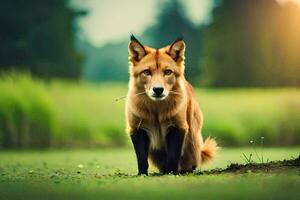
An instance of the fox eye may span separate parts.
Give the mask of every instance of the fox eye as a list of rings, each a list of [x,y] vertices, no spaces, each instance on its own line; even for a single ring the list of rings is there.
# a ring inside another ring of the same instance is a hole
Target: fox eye
[[[170,75],[174,72],[173,71],[168,69],[164,71],[164,75]]]
[[[149,70],[145,70],[141,73],[146,76],[150,76],[151,75],[151,71]]]

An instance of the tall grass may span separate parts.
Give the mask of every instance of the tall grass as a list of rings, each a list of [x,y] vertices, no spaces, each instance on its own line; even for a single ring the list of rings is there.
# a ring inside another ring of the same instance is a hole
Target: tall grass
[[[7,148],[65,147],[88,147],[121,146],[128,144],[128,139],[125,132],[125,120],[124,109],[125,101],[115,101],[116,98],[125,95],[127,91],[127,86],[109,83],[93,85],[83,82],[68,82],[59,80],[46,83],[24,75],[8,75],[0,77],[0,147]],[[265,145],[300,145],[300,89],[294,89],[211,89],[196,89],[197,98],[204,113],[204,120],[203,135],[215,137],[224,146],[234,146],[249,145],[249,141],[253,140],[259,146],[260,137],[264,137]]]
[[[222,144],[235,146],[238,145],[249,145],[249,141],[253,140],[255,145],[259,145],[261,137],[265,137],[265,145],[300,145],[300,93],[299,89],[231,89],[222,90],[198,90],[197,96],[204,114],[204,123],[203,134],[206,135],[216,136]]]
[[[126,87],[109,84],[102,84],[101,86],[91,85],[84,83],[53,82],[49,87],[50,94],[54,102],[58,115],[58,119],[60,123],[60,130],[56,136],[55,146],[83,146],[81,147],[89,146],[123,146],[127,142],[124,125],[125,124],[124,113],[124,102],[118,103],[115,102],[115,97],[121,94],[126,94]]]
[[[33,81],[29,75],[8,75],[0,77],[0,146],[7,148],[22,148],[49,147],[52,139],[52,135],[55,133],[57,124],[55,113],[56,111],[49,95],[46,91],[43,83],[39,81]]]

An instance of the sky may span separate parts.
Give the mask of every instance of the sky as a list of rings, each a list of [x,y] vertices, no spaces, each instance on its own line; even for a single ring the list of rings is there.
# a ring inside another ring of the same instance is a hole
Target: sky
[[[73,0],[71,6],[82,8],[89,10],[89,14],[81,18],[78,22],[81,30],[80,35],[82,37],[95,46],[100,46],[113,41],[119,41],[128,38],[129,34],[133,33],[137,35],[141,34],[145,28],[155,23],[155,20],[163,0]],[[210,19],[210,14],[214,5],[213,0],[180,0],[186,2],[183,4],[188,17],[196,24],[208,23]]]
[[[88,15],[83,17],[78,20],[79,26],[81,30],[80,35],[84,40],[86,40],[95,46],[101,46],[108,42],[119,41],[126,39],[132,33],[136,35],[142,34],[143,30],[147,27],[155,23],[156,17],[160,9],[160,7],[165,0],[71,0],[71,6],[87,9],[89,11]],[[211,19],[211,12],[214,7],[214,0],[179,0],[183,2],[183,5],[187,14],[191,21],[197,24],[209,23]],[[300,0],[276,0],[283,4],[289,1],[294,1],[300,5]]]

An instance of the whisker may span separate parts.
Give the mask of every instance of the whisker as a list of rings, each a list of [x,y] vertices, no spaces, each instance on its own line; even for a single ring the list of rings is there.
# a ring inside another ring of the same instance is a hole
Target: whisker
[[[145,90],[144,92],[136,93],[135,96],[141,95],[146,93]]]
[[[115,99],[115,101],[118,101],[126,98],[127,96],[128,95],[125,95],[121,96]],[[141,95],[147,93],[145,92],[146,91],[134,94],[136,96]]]
[[[182,95],[182,93],[173,91],[168,91],[171,93],[179,95]]]

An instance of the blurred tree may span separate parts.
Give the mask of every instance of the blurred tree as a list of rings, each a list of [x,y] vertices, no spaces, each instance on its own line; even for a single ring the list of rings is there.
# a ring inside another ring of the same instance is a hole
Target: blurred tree
[[[106,81],[119,81],[123,82],[128,81],[128,41],[118,42],[112,43],[108,43],[103,46],[99,47],[95,47],[88,42],[83,40],[77,40],[77,49],[87,57],[83,63],[84,66],[83,71],[83,76],[88,80],[93,82]]]
[[[300,8],[296,4],[280,5],[274,0],[246,0],[242,1],[238,0],[225,0],[220,6],[214,9],[213,14],[213,23],[207,27],[204,32],[202,61],[201,63],[204,68],[204,72],[202,79],[207,85],[220,87],[221,86],[229,87],[240,86],[300,86],[300,61],[299,57],[300,47]]]
[[[75,23],[75,18],[86,13],[82,11],[75,11],[68,6],[68,0],[25,0],[2,0],[0,3],[0,44],[0,69],[7,69],[12,68],[29,70],[34,74],[46,77],[79,77],[81,70],[81,64],[82,56],[74,49],[74,40],[76,28]]]
[[[187,45],[186,54],[186,74],[188,79],[194,83],[199,79],[200,68],[199,67],[199,60],[201,37],[201,28],[196,26],[189,21],[185,15],[182,5],[178,0],[168,0],[162,3],[161,11],[157,18],[157,23],[145,30],[142,36],[137,38],[144,44],[158,48],[162,47],[171,43],[180,36],[184,36],[184,39]],[[128,81],[128,62],[127,47],[129,40],[122,42],[110,43],[98,48],[93,47],[81,40],[78,44],[78,48],[88,56],[84,64],[84,74],[87,79],[93,81]],[[90,48],[86,47],[90,46]]]
[[[151,46],[158,48],[171,44],[173,41],[179,37],[183,37],[185,42],[187,46],[186,51],[186,75],[188,80],[195,84],[199,77],[200,72],[199,63],[199,58],[201,47],[201,27],[194,25],[187,17],[183,8],[183,6],[179,0],[170,0],[163,2],[162,6],[160,13],[157,18],[157,23],[150,27],[145,30],[141,40],[144,41]]]

